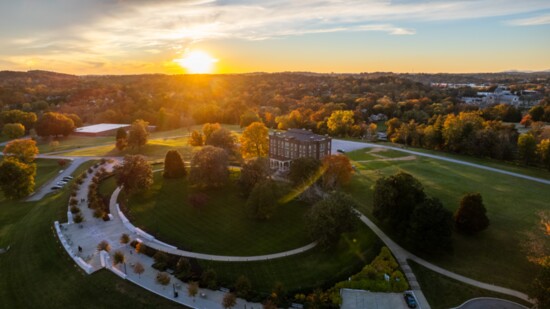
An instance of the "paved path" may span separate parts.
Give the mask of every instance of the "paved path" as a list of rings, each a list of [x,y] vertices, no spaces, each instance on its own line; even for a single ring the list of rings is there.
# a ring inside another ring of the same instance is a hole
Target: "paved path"
[[[176,255],[199,259],[213,261],[236,262],[242,262],[259,261],[272,260],[302,253],[313,248],[318,244],[314,242],[302,247],[287,251],[267,255],[247,256],[225,256],[208,254],[193,252],[182,250],[155,240],[149,240],[139,235],[135,232],[126,227],[123,223],[124,218],[121,218],[119,214],[119,210],[117,206],[117,200],[121,189],[119,186],[113,193],[110,200],[110,212],[113,216],[115,221],[119,222],[126,230],[126,233],[133,235],[137,238],[140,238],[144,244],[157,250]]]
[[[469,300],[457,307],[452,309],[529,309],[522,305],[506,300],[496,298],[482,297],[480,298],[476,298]]]
[[[521,292],[506,288],[482,282],[451,272],[422,259],[404,249],[392,240],[368,218],[362,214],[360,214],[360,220],[364,223],[387,245],[403,268],[411,285],[411,288],[415,291],[420,304],[420,297],[417,291],[420,287],[406,261],[409,259],[433,271],[461,282],[474,286],[488,290],[516,297],[532,303],[532,301],[527,295]],[[411,273],[411,277],[406,274]]]
[[[347,151],[351,151],[366,148],[381,148],[394,150],[403,152],[418,156],[426,157],[444,161],[463,165],[498,173],[529,180],[550,185],[550,180],[539,178],[495,168],[473,163],[437,155],[419,152],[417,151],[409,150],[398,147],[376,144],[334,139],[332,141],[332,154],[337,153],[338,148]]]

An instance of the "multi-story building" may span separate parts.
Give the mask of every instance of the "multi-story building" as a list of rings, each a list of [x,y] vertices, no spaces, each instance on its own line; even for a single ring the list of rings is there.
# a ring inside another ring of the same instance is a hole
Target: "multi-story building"
[[[312,157],[317,159],[321,159],[331,154],[331,138],[327,136],[318,135],[304,129],[290,129],[285,132],[276,132],[269,135],[269,148],[270,168],[285,171],[289,170],[292,160],[303,157]]]

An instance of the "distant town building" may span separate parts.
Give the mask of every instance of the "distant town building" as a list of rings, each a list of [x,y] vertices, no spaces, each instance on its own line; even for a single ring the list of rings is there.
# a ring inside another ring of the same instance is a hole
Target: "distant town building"
[[[315,134],[310,131],[303,129],[290,129],[285,132],[276,132],[269,135],[269,150],[270,168],[285,171],[289,170],[292,160],[304,157],[312,157],[317,159],[321,159],[331,154],[331,137]]]
[[[130,128],[131,124],[117,124],[101,123],[103,124],[98,124],[87,126],[76,128],[73,134],[80,136],[112,136],[116,135],[116,131],[120,128],[124,128],[127,130]],[[155,131],[156,126],[148,126],[148,131],[151,132]]]

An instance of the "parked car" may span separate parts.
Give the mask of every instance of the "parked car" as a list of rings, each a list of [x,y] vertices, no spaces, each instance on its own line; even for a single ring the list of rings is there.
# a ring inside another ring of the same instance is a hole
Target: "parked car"
[[[66,182],[68,182],[73,178],[64,177],[61,179]]]
[[[417,307],[417,303],[415,298],[414,297],[411,293],[406,292],[404,295],[404,298],[406,303],[409,308],[415,308]]]
[[[59,181],[55,184],[59,186],[63,186],[68,183],[63,181]]]
[[[63,188],[60,186],[54,186],[52,187],[51,188],[52,191],[58,190]]]
[[[64,177],[63,178],[63,179],[67,178],[68,179],[73,179],[73,176],[66,176]]]
[[[337,149],[337,152],[340,153],[345,154],[345,151],[342,149]]]

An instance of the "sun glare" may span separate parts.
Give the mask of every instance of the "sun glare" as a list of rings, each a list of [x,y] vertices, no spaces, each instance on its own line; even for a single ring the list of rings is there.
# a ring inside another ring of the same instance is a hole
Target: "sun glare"
[[[212,73],[215,64],[218,60],[210,56],[209,54],[202,51],[191,51],[184,54],[182,58],[172,60],[177,63],[182,67],[189,73],[199,74],[206,73]]]

